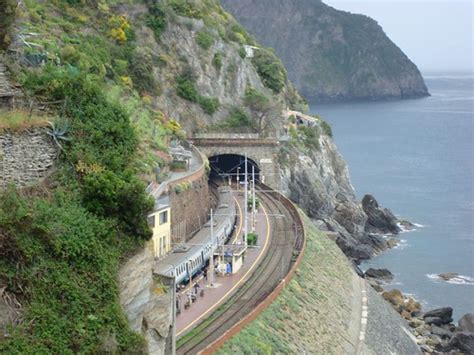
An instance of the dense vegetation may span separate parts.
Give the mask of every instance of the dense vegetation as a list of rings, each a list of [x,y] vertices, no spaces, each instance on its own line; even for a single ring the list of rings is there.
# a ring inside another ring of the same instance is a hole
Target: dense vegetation
[[[195,78],[189,68],[181,75],[176,78],[176,91],[179,96],[191,102],[196,103],[202,108],[204,112],[210,115],[214,114],[218,110],[220,106],[219,102],[217,98],[211,98],[203,96],[199,93],[195,83]]]
[[[265,48],[260,49],[255,51],[254,59],[253,57],[252,62],[256,67],[259,74],[262,79],[263,83],[275,93],[279,93],[285,85],[287,77],[286,71],[283,65],[280,60],[273,51]]]
[[[145,76],[150,64],[148,55],[135,46],[133,26],[124,17],[110,14],[108,9],[98,9],[81,5],[77,7],[61,3],[56,5],[31,2],[26,9],[31,20],[23,25],[41,34],[41,49],[48,52],[47,64],[41,67],[19,66],[16,61],[8,64],[28,95],[36,101],[51,102],[48,119],[55,122],[50,133],[59,135],[61,152],[56,171],[43,186],[19,190],[12,187],[0,194],[0,281],[7,286],[6,291],[21,302],[22,323],[9,331],[10,335],[0,341],[0,353],[90,353],[113,352],[140,353],[143,348],[143,338],[130,330],[119,305],[117,278],[120,261],[143,244],[151,235],[145,218],[153,203],[144,193],[145,185],[136,177],[160,161],[142,151],[161,147],[166,134],[180,134],[174,124],[166,121],[147,104],[145,91],[153,91],[157,85]],[[84,35],[80,29],[86,25],[84,18],[106,25]],[[26,55],[38,55],[29,49]],[[63,31],[53,31],[58,25]]]
[[[17,0],[0,0],[0,9],[2,9],[0,16],[0,49],[6,48],[11,41],[11,36],[10,38],[9,31],[10,27],[14,20],[14,17],[17,5]]]

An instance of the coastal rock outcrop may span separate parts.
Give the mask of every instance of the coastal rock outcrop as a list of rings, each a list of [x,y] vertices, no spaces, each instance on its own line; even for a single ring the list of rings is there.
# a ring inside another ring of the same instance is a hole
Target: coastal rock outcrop
[[[430,324],[434,324],[438,325],[447,324],[451,323],[454,320],[452,319],[453,309],[450,307],[443,307],[445,308],[440,308],[431,310],[427,312],[423,315],[423,317],[426,323]]]
[[[417,67],[387,36],[377,22],[366,16],[337,10],[320,1],[304,0],[297,1],[283,0],[221,0],[223,7],[232,14],[263,44],[274,48],[288,70],[289,77],[301,93],[308,99],[314,101],[374,100],[398,98],[410,98],[428,96],[428,90]]]
[[[320,229],[336,233],[335,241],[347,256],[357,262],[361,260],[368,259],[394,245],[379,235],[389,230],[393,233],[398,233],[397,220],[389,210],[381,209],[374,198],[366,199],[365,207],[370,214],[370,217],[364,209],[364,205],[357,201],[350,179],[347,164],[339,153],[333,140],[330,136],[322,134],[318,137],[318,149],[304,150],[289,144],[284,145],[280,152],[280,166],[282,186],[282,190],[310,216],[317,224]]]
[[[388,269],[382,268],[384,269],[378,269],[370,268],[365,271],[365,276],[369,278],[377,279],[387,281],[393,280],[394,276]]]
[[[167,292],[163,288],[156,284],[153,273],[154,261],[152,245],[149,242],[148,245],[130,259],[121,267],[119,275],[120,289],[120,301],[128,320],[130,326],[134,331],[142,334],[147,339],[148,352],[152,354],[164,354],[172,336],[171,329],[173,323],[172,309],[173,299],[172,292]]]
[[[398,220],[391,211],[385,208],[381,208],[376,199],[372,195],[368,194],[363,197],[362,202],[362,207],[364,211],[367,215],[367,219],[365,225],[365,230],[370,233],[389,234],[395,234],[400,232],[400,229],[397,224]]]
[[[413,332],[416,337],[420,350],[424,353],[433,353],[474,354],[474,332],[470,331],[474,328],[474,315],[469,313],[464,315],[458,322],[459,326],[457,328],[452,322],[452,314],[453,310],[451,307],[447,307],[431,310],[422,315],[421,310],[421,304],[412,298],[403,295],[401,291],[395,289],[388,291],[384,291],[380,284],[370,282],[372,287],[383,296],[402,317],[406,319]]]

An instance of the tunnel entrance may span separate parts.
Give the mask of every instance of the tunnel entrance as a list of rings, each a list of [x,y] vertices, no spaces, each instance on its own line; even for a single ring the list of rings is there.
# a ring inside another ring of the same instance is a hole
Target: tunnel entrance
[[[234,182],[238,181],[241,182],[245,180],[245,156],[234,154],[222,154],[209,157],[209,161],[211,170],[210,174],[210,178],[213,179],[228,181],[229,179]],[[260,181],[260,170],[257,163],[253,160],[247,157],[247,165],[248,181],[252,181],[252,165],[254,168],[256,181]]]

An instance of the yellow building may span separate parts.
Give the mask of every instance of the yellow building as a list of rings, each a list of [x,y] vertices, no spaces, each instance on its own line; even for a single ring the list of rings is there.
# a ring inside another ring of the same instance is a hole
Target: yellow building
[[[171,209],[169,203],[169,199],[161,199],[156,202],[154,210],[148,217],[148,222],[153,231],[152,242],[153,240],[154,257],[157,259],[161,258],[166,255],[171,251]]]

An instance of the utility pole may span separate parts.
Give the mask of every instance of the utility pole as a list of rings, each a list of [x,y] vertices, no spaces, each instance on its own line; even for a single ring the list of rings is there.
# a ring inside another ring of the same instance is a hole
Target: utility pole
[[[237,183],[237,190],[241,189],[240,188],[240,165],[237,169],[237,175],[236,179]]]
[[[252,232],[255,232],[256,216],[256,206],[255,187],[255,167],[256,166],[252,165]]]
[[[244,197],[244,208],[245,212],[244,217],[244,244],[246,248],[247,246],[248,226],[248,181],[247,154],[245,154],[245,175],[244,186],[245,190]]]
[[[211,238],[211,242],[212,244],[210,252],[211,252],[209,269],[210,277],[210,286],[213,287],[214,285],[214,247],[215,243],[214,238],[214,226],[213,209],[211,209],[210,212],[210,220],[211,226],[210,224]]]

